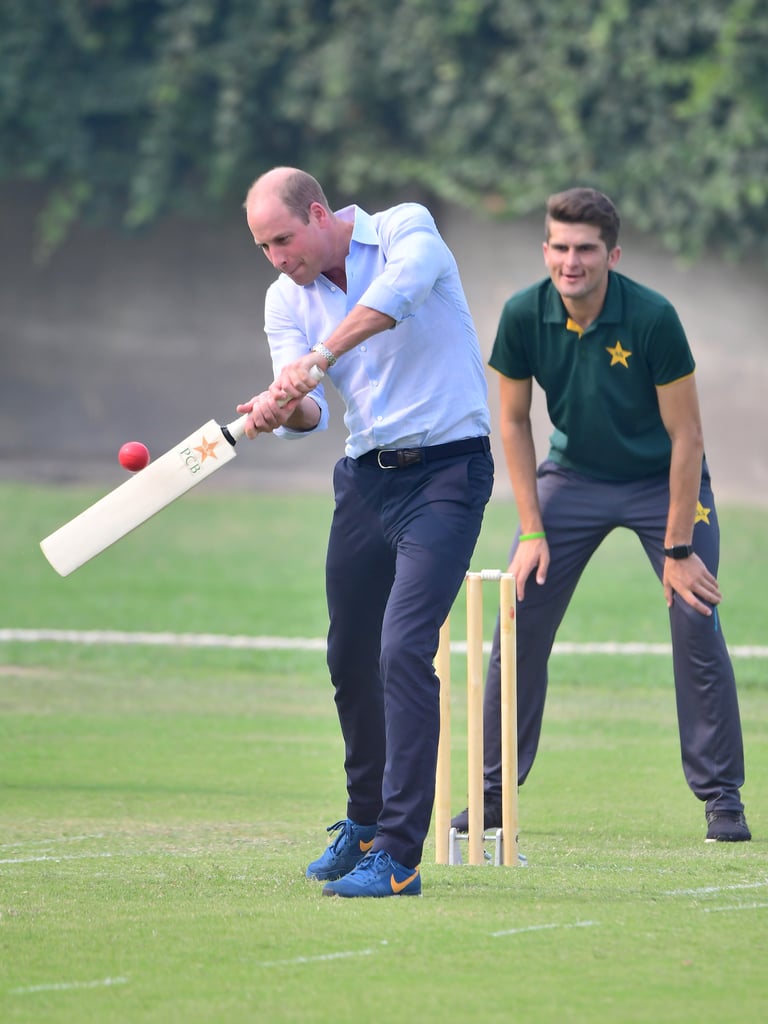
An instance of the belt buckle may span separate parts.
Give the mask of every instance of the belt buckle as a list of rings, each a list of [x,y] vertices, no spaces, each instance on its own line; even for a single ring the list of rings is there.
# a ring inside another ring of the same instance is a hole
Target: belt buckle
[[[422,450],[418,448],[403,448],[401,449],[380,449],[377,453],[377,463],[379,467],[384,470],[389,470],[405,468],[412,465],[419,464],[423,462]],[[382,455],[388,455],[391,454],[395,457],[393,465],[385,465],[382,461]]]

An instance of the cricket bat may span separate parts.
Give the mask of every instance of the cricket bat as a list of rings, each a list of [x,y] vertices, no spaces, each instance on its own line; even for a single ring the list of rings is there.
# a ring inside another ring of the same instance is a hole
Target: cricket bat
[[[51,565],[61,576],[65,577],[146,521],[166,506],[203,481],[235,457],[235,444],[245,433],[247,414],[226,425],[210,420],[171,449],[40,542],[41,549]],[[316,365],[311,372],[318,382],[324,374]]]

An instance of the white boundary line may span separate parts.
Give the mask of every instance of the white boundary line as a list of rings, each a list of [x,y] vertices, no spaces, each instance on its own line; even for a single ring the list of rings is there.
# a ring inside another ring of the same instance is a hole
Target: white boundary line
[[[31,643],[47,642],[89,645],[137,645],[179,647],[244,649],[268,651],[290,650],[313,651],[326,651],[326,638],[227,635],[201,633],[133,632],[107,630],[72,630],[0,628],[0,642],[14,642]],[[619,642],[555,642],[552,654],[569,655],[652,655],[671,656],[671,645],[665,643]],[[768,659],[768,646],[738,645],[729,647],[730,655],[738,658]],[[451,644],[452,652],[463,653],[467,650],[465,642],[455,642]],[[488,652],[491,644],[486,643],[483,648]]]
[[[561,930],[596,926],[599,922],[589,920],[570,923],[551,923],[526,926],[512,929],[497,931],[490,933],[490,937],[503,937],[534,932],[548,930]]]
[[[762,888],[768,887],[768,879],[751,883],[736,883],[731,885],[717,886],[710,886],[687,889],[679,889],[664,892],[663,895],[670,896],[699,896],[719,893]]]
[[[726,906],[706,908],[702,908],[705,913],[728,912],[763,909],[768,908],[768,903],[753,903],[749,904],[738,904]]]
[[[19,841],[8,843],[0,843],[0,851],[16,848],[27,848],[31,846],[47,846],[60,843],[66,843],[81,842],[107,838],[107,833],[98,833],[70,836],[59,836],[43,839]]]
[[[104,631],[90,630],[18,629],[0,629],[0,642],[16,641],[33,643],[48,642],[90,645],[137,645],[205,648],[229,648],[236,649],[325,651],[326,639],[291,638],[268,636],[263,637],[193,633]]]
[[[374,955],[380,950],[376,948],[365,948],[358,950],[340,951],[309,956],[298,956],[294,958],[256,962],[255,967],[266,968],[301,965]],[[381,940],[378,945],[383,947],[388,945],[388,940]]]
[[[20,995],[54,991],[67,991],[75,989],[92,989],[129,983],[127,977],[109,977],[104,979],[84,982],[65,982],[35,985],[21,988],[10,989],[9,994]]]
[[[93,852],[89,853],[66,855],[56,855],[50,854],[29,856],[23,857],[4,858],[0,859],[0,865],[11,865],[33,863],[50,862],[60,863],[68,861],[87,859],[96,859],[111,858],[115,855],[110,852]]]

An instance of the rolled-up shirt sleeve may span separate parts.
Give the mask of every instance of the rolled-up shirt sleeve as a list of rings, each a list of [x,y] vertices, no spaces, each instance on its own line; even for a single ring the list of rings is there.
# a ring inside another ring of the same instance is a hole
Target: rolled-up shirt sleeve
[[[433,219],[426,209],[416,204],[408,204],[405,214],[382,221],[380,238],[386,257],[386,264],[381,272],[366,289],[358,300],[360,304],[391,316],[398,324],[410,316],[431,294],[437,281],[451,270],[453,260],[450,251],[438,233]]]
[[[394,328],[380,331],[343,354],[326,374],[345,404],[344,421],[349,431],[344,453],[353,459],[376,447],[437,444],[490,433],[485,372],[475,329],[461,283],[455,258],[441,237],[431,213],[418,203],[405,203],[372,215],[354,206],[336,212],[336,216],[354,225],[345,264],[345,288],[321,274],[309,285],[299,286],[283,275],[269,287],[265,305],[265,326],[276,375],[284,365],[306,355],[317,342],[324,342],[356,306],[364,306],[392,318]],[[329,410],[321,385],[312,392],[322,414],[314,431],[298,432],[280,428],[274,434],[290,439],[309,436],[328,425]],[[438,369],[445,360],[460,370],[443,376]],[[438,374],[441,383],[438,388],[424,386]]]

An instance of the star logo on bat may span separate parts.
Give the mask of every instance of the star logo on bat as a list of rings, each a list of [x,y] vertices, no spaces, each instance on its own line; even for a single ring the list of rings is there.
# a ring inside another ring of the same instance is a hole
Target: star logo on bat
[[[617,340],[613,348],[606,347],[606,351],[611,355],[611,360],[610,367],[619,364],[627,368],[628,368],[628,359],[632,354],[633,352],[623,349],[621,342]]]
[[[200,453],[202,464],[208,457],[217,458],[216,448],[219,443],[219,439],[210,442],[203,436],[201,440],[201,446],[194,446],[194,450]]]

